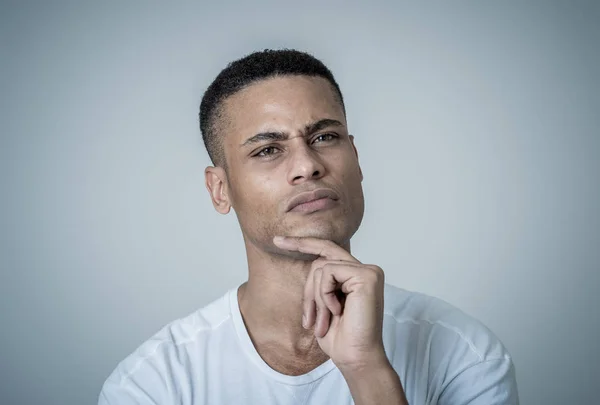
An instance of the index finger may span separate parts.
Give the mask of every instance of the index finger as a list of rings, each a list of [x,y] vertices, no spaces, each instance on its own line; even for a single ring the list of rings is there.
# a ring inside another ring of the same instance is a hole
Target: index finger
[[[310,237],[290,237],[276,236],[273,240],[274,244],[281,248],[319,256],[331,260],[340,260],[354,262],[360,262],[344,249],[332,241]]]

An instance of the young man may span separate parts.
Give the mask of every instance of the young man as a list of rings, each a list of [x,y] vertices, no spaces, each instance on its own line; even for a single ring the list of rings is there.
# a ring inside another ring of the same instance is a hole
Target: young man
[[[235,61],[222,71],[206,91],[200,107],[200,128],[213,165],[205,169],[206,186],[216,210],[224,215],[233,208],[239,221],[246,248],[249,272],[248,281],[226,293],[222,298],[184,318],[170,323],[117,366],[102,388],[98,404],[412,404],[485,405],[518,404],[518,397],[512,360],[500,341],[482,324],[441,300],[386,285],[381,267],[361,263],[351,255],[350,240],[362,221],[364,208],[361,171],[353,138],[348,131],[342,94],[329,69],[309,54],[291,50],[266,50]]]

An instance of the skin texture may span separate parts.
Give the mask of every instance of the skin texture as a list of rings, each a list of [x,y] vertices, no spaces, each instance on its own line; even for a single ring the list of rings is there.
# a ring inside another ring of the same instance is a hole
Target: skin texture
[[[361,185],[362,177],[353,138],[349,136],[343,111],[326,79],[299,76],[270,79],[257,83],[227,99],[225,105],[224,150],[228,166],[229,204],[235,209],[244,237],[253,247],[262,251],[293,256],[290,252],[279,251],[271,242],[275,235],[310,236],[332,240],[341,245],[348,245],[351,237],[358,228],[362,219],[364,208],[364,199]],[[308,216],[287,214],[285,208],[290,199],[301,192],[314,189],[319,187],[331,188],[340,195],[339,209]],[[269,131],[286,132],[291,139],[276,144],[265,141],[245,146],[239,146],[256,134]],[[332,119],[340,122],[341,126],[329,126],[311,135],[304,133],[305,126],[322,119]],[[260,157],[251,157],[268,146],[272,146]]]
[[[350,240],[359,227],[364,214],[363,178],[353,137],[349,135],[344,112],[330,84],[324,78],[301,76],[282,76],[259,81],[228,98],[223,105],[222,134],[227,170],[220,167],[206,167],[206,186],[217,211],[226,215],[233,207],[240,224],[247,253],[250,279],[239,288],[238,297],[242,316],[258,353],[274,370],[291,375],[304,374],[331,358],[346,378],[356,403],[402,403],[402,388],[396,374],[387,361],[381,336],[383,309],[383,272],[378,266],[362,264],[350,254]],[[325,187],[336,195],[327,208],[308,213],[288,211],[290,200],[301,193]],[[279,135],[261,136],[257,142],[248,141],[265,132]],[[365,385],[367,376],[379,376],[377,380]],[[385,387],[377,387],[377,381],[386,382]]]
[[[266,352],[285,353],[285,358],[297,359],[291,363],[307,364],[294,372],[301,374],[304,369],[320,364],[328,358],[318,346],[313,333],[303,329],[301,324],[303,289],[311,267],[310,256],[279,248],[272,241],[276,235],[309,236],[332,240],[349,250],[351,237],[359,227],[364,211],[364,201],[361,183],[362,175],[352,137],[348,135],[344,112],[329,83],[320,77],[284,76],[265,80],[254,84],[228,98],[223,107],[224,125],[222,131],[224,150],[227,162],[227,173],[222,167],[207,167],[206,172],[206,185],[217,211],[224,214],[233,208],[238,218],[246,247],[249,269],[249,280],[240,289],[240,307],[248,328],[260,354],[264,357],[276,357]],[[331,188],[339,194],[338,208],[307,215],[286,212],[290,200],[298,194],[321,187]],[[278,142],[265,141],[244,147],[244,142],[256,135],[267,131],[286,132],[290,140]],[[309,137],[304,131],[306,126],[322,119],[331,119],[341,122],[342,126],[325,128]],[[340,138],[323,137],[317,140],[318,135],[335,134]],[[263,157],[252,157],[262,151]]]

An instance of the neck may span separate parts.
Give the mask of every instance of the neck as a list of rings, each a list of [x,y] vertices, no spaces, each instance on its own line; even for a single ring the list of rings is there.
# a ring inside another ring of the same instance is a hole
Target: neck
[[[299,356],[313,354],[322,354],[314,336],[313,329],[306,330],[302,326],[303,302],[304,287],[311,267],[312,261],[299,260],[279,255],[270,254],[259,249],[245,239],[246,248],[249,270],[249,280],[241,286],[238,292],[238,300],[243,319],[255,345],[276,346]],[[345,248],[349,251],[349,244]]]

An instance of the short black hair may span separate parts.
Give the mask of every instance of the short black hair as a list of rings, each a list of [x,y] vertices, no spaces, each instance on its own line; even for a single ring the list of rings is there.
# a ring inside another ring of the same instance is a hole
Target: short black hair
[[[226,68],[221,71],[204,93],[200,106],[199,118],[202,137],[209,156],[214,165],[226,167],[223,148],[223,143],[218,133],[218,120],[222,112],[221,107],[225,99],[257,81],[264,80],[272,77],[290,75],[301,75],[322,77],[330,82],[336,92],[345,114],[345,108],[342,93],[330,70],[319,60],[306,52],[291,49],[267,50],[252,53],[238,60],[229,63]]]

